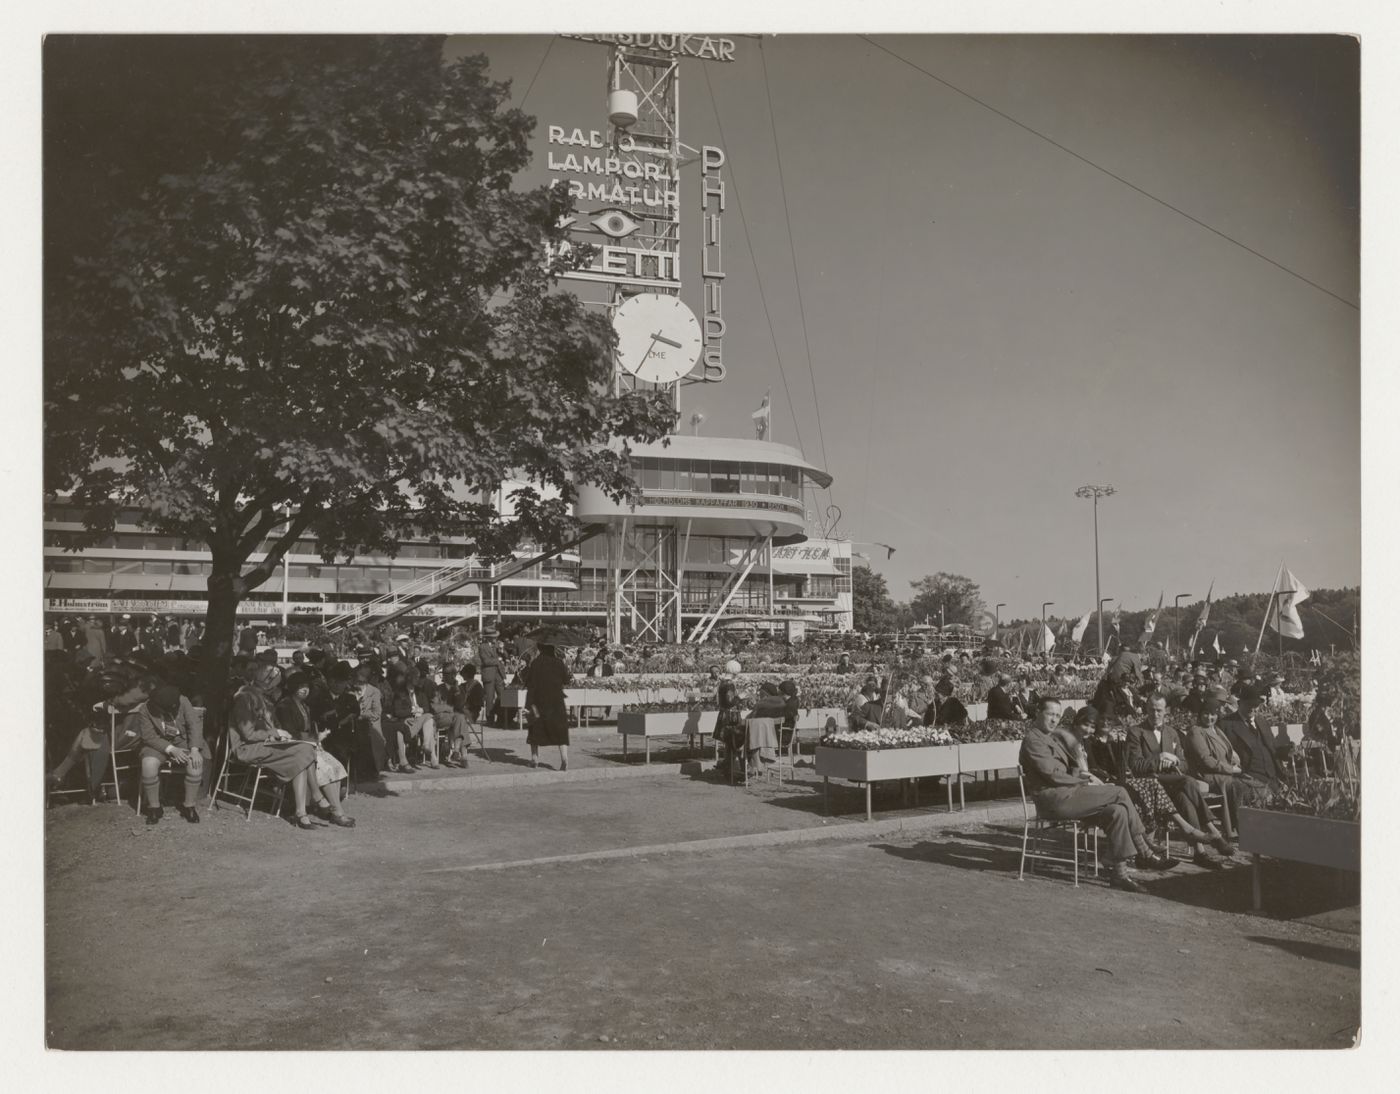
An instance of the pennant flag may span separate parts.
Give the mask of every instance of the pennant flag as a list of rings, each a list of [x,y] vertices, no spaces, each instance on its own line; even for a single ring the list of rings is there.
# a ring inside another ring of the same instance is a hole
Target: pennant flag
[[[1058,640],[1066,637],[1068,633],[1069,625],[1067,620],[1062,620],[1058,627],[1055,630],[1055,636]]]
[[[1043,653],[1048,654],[1055,646],[1056,640],[1054,635],[1048,626],[1042,625],[1034,647],[1034,652]]]
[[[1213,639],[1213,649],[1217,655],[1223,654],[1223,651],[1219,641],[1219,632],[1216,632]]]
[[[1213,579],[1212,579],[1205,602],[1202,608],[1195,625],[1195,630],[1198,634],[1208,622],[1211,603],[1211,598],[1213,591]]]
[[[766,391],[760,407],[750,415],[753,420],[757,438],[761,440],[765,438],[771,423],[770,392]]]
[[[1119,632],[1120,628],[1121,604],[1115,608],[1112,618],[1111,625],[1115,632]]]
[[[1308,591],[1289,570],[1285,570],[1279,588],[1275,603],[1272,607],[1268,621],[1269,627],[1285,636],[1297,639],[1303,637],[1303,626],[1296,606],[1311,595]]]
[[[1140,647],[1145,650],[1149,640],[1155,631],[1158,617],[1162,609],[1164,597],[1164,589],[1159,594],[1159,602],[1155,611],[1146,619],[1140,641]]]
[[[1086,632],[1090,617],[1092,613],[1085,613],[1077,622],[1074,627],[1071,636],[1073,641],[1077,643],[1081,642]]]

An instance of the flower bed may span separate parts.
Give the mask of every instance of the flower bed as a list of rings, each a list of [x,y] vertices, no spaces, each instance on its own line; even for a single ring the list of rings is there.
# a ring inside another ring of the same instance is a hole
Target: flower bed
[[[1360,869],[1360,824],[1356,822],[1267,809],[1241,808],[1239,812],[1239,847],[1246,852],[1314,865],[1355,871]]]
[[[895,779],[904,779],[958,774],[957,745],[898,746],[882,748],[834,747],[823,743],[818,746],[816,754],[816,773],[825,778],[838,778],[864,783]]]
[[[957,743],[946,729],[939,727],[911,727],[906,729],[884,728],[869,730],[852,730],[846,729],[824,735],[820,742],[821,747],[836,749],[871,750],[909,748],[950,745]]]

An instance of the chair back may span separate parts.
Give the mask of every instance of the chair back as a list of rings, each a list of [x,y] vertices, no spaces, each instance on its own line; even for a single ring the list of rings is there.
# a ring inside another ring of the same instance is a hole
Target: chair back
[[[1028,822],[1036,815],[1032,811],[1032,802],[1028,799],[1025,788],[1024,773],[1022,766],[1018,762],[1017,767],[1018,788],[1023,809],[1023,819]]]

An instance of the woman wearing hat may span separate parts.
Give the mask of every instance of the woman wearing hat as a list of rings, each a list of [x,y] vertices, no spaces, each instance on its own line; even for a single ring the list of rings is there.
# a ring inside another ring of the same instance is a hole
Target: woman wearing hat
[[[282,689],[283,697],[276,705],[274,713],[279,726],[297,740],[312,743],[316,748],[316,761],[314,773],[316,784],[328,800],[340,801],[340,782],[348,777],[347,770],[340,761],[323,747],[322,743],[329,734],[329,730],[322,730],[314,722],[308,706],[311,688],[311,678],[303,672],[292,672],[287,677]]]
[[[530,718],[527,740],[531,753],[531,767],[538,767],[538,753],[541,745],[553,745],[559,748],[560,762],[559,771],[567,771],[569,736],[568,714],[565,699],[565,689],[571,681],[569,670],[557,656],[553,644],[540,644],[536,655],[525,672],[527,686],[526,705]]]
[[[1199,705],[1196,715],[1196,721],[1187,734],[1184,742],[1189,773],[1208,783],[1212,790],[1222,794],[1226,803],[1229,824],[1225,836],[1230,839],[1238,823],[1238,808],[1247,802],[1248,787],[1240,776],[1244,773],[1238,756],[1216,725],[1221,709],[1221,700],[1209,694]]]
[[[236,693],[230,719],[229,742],[232,757],[241,763],[259,766],[282,782],[291,784],[296,812],[295,823],[298,828],[309,829],[316,827],[307,814],[308,799],[323,801],[332,823],[342,827],[353,827],[355,822],[341,812],[339,801],[325,801],[312,776],[316,762],[316,746],[307,741],[296,741],[276,724],[271,701],[272,693],[281,679],[281,670],[274,666],[258,664],[250,674],[249,681]]]

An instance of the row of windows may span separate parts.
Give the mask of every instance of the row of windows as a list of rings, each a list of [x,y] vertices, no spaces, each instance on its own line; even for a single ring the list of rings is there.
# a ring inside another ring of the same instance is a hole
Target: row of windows
[[[641,457],[632,459],[634,476],[644,490],[665,491],[687,491],[703,493],[764,494],[801,499],[801,472],[794,468],[763,463],[718,460],[676,459],[665,457]]]
[[[752,545],[751,537],[736,537],[691,535],[688,540],[682,534],[677,542],[685,548],[685,564],[730,566]],[[641,528],[628,534],[622,545],[622,563],[638,563],[651,554],[651,563],[656,561],[655,547],[662,531],[655,528]],[[582,561],[599,563],[608,561],[608,537],[599,535],[585,541],[579,549]],[[662,564],[669,564],[669,550],[662,552]]]
[[[67,555],[45,557],[44,563],[46,572],[101,574],[181,575],[208,576],[213,565],[209,562],[177,560],[152,560],[97,558]],[[413,581],[440,567],[294,564],[287,566],[292,579],[357,579]]]
[[[152,551],[205,551],[205,546],[201,541],[175,536],[146,533],[118,532],[100,536],[93,542],[85,543],[83,534],[65,530],[47,530],[45,534],[45,546],[67,548],[91,547],[109,549]],[[401,545],[398,554],[399,559],[461,559],[463,552],[462,545],[446,544],[408,543]],[[295,555],[320,556],[316,540],[305,538],[295,541],[289,553]],[[277,540],[268,538],[262,545],[263,550],[269,549]]]

